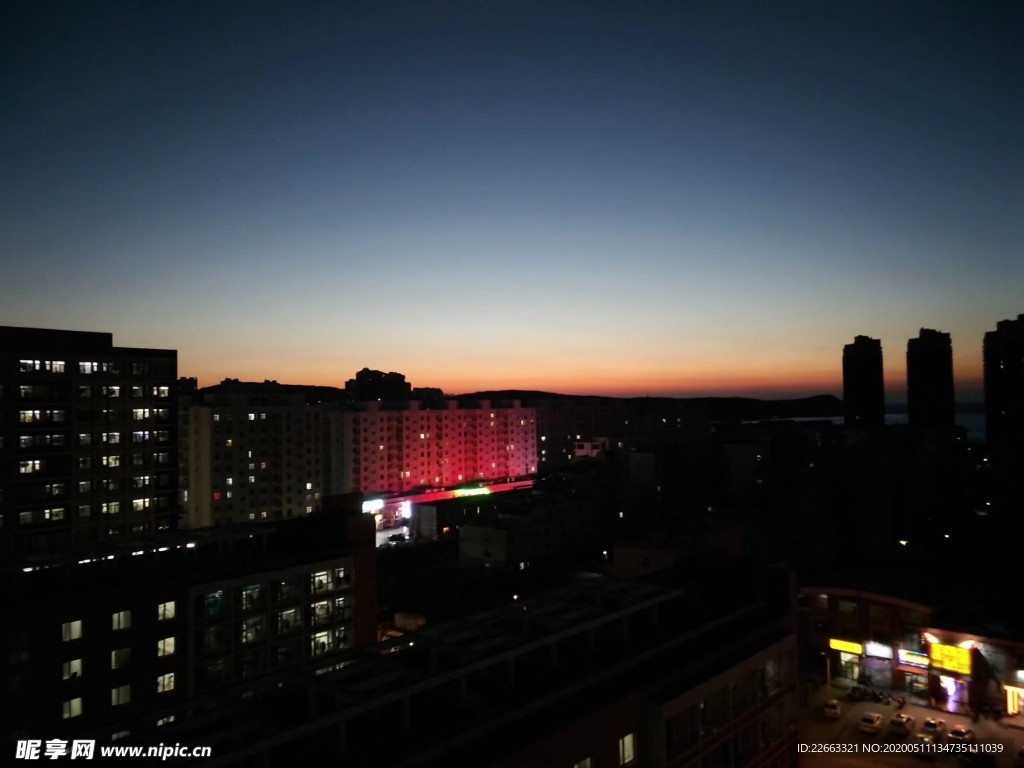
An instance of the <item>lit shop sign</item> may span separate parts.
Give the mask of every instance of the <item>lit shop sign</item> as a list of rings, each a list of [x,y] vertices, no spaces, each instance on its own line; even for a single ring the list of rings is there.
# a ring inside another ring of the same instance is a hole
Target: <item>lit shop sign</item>
[[[863,654],[863,647],[860,643],[856,643],[837,639],[830,639],[829,646],[832,649],[859,655]]]
[[[898,650],[898,657],[899,663],[903,665],[924,668],[929,666],[928,656],[924,653],[907,650]]]
[[[483,495],[489,495],[491,491],[489,488],[466,488],[464,489],[457,489],[453,491],[455,497],[459,498],[464,497],[469,497]]]
[[[971,671],[971,650],[950,645],[932,644],[929,648],[929,656],[932,667],[942,669],[961,674],[969,675]]]
[[[878,658],[893,659],[893,651],[892,647],[876,642],[867,642],[864,646],[864,655]]]
[[[369,513],[376,512],[384,508],[385,504],[384,499],[375,499],[362,502],[362,513]]]

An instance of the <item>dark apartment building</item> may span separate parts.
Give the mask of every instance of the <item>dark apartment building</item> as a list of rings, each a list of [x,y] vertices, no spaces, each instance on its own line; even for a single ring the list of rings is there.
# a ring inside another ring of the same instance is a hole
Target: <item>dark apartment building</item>
[[[156,538],[93,545],[91,549],[6,573],[2,582],[6,615],[0,629],[0,650],[6,663],[3,698],[20,703],[4,720],[4,744],[23,738],[93,738],[104,744],[125,739],[140,744],[174,740],[165,734],[184,711],[199,711],[229,690],[244,697],[273,675],[285,675],[303,663],[329,668],[345,650],[376,641],[376,624],[373,522],[358,513],[348,516],[322,516],[259,526],[246,525],[201,532],[173,531]]]
[[[353,652],[330,668],[311,662],[266,681],[270,684],[250,698],[226,698],[203,710],[182,710],[173,730],[175,741],[212,745],[211,765],[232,766],[342,763],[347,766],[556,766],[793,765],[796,759],[797,649],[793,596],[787,572],[725,563],[721,568],[705,564],[689,573],[662,574],[663,580],[588,579],[523,601],[511,596],[506,605],[447,624],[433,626]]]
[[[1000,456],[1016,455],[1019,459],[1024,453],[1020,447],[1024,436],[1024,313],[1015,320],[1004,320],[997,323],[996,330],[987,332],[983,339],[985,408],[987,438],[991,448]]]
[[[115,347],[111,334],[0,326],[0,540],[3,552],[9,555],[62,551],[72,544],[150,535],[173,528],[177,517],[176,351]]]
[[[884,425],[884,389],[882,347],[880,341],[866,336],[856,336],[854,342],[843,347],[843,394],[845,409],[845,424],[849,427],[880,427]]]
[[[921,329],[918,337],[908,340],[907,357],[908,418],[910,426],[918,429],[939,430],[952,430],[955,424],[954,400],[953,364],[951,338],[949,334],[930,329]]]
[[[345,390],[350,399],[357,401],[392,401],[409,400],[412,392],[411,384],[407,382],[404,375],[396,372],[384,372],[365,368],[356,373],[354,378],[346,381]]]

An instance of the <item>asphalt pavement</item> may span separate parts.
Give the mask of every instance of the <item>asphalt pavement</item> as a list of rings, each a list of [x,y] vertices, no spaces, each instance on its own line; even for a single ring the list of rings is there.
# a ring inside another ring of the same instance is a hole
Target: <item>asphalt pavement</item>
[[[923,768],[928,765],[952,767],[970,765],[976,768],[1013,768],[1018,749],[1024,748],[1024,730],[1015,724],[983,718],[974,723],[969,716],[942,712],[912,699],[900,710],[893,704],[848,700],[848,689],[836,686],[829,689],[823,686],[808,699],[808,706],[801,708],[798,724],[798,736],[802,751],[799,764],[803,768],[842,768],[846,765],[864,767],[866,759],[871,765],[889,768]],[[890,732],[889,721],[897,712],[911,715],[915,719],[914,733],[919,732],[923,721],[928,717],[945,720],[947,730],[960,723],[973,730],[980,745],[979,752],[969,756],[937,755],[933,761],[914,754],[883,751],[901,749],[898,744],[914,741],[912,736],[899,736]],[[881,730],[876,734],[862,733],[858,727],[859,719],[868,712],[881,714],[883,720]],[[823,713],[823,703],[832,698],[839,700],[842,711],[839,721],[826,719]],[[844,752],[824,752],[819,750],[837,748]],[[837,747],[816,747],[822,744],[841,745]]]

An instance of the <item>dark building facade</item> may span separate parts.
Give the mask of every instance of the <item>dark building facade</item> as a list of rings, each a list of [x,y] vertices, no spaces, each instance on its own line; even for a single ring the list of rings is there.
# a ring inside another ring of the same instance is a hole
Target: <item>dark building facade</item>
[[[345,390],[352,400],[361,401],[394,401],[410,399],[412,391],[411,383],[407,382],[404,375],[396,372],[384,372],[365,368],[356,373],[355,378],[346,381]]]
[[[114,347],[111,334],[0,326],[0,540],[3,552],[9,555],[62,551],[69,545],[146,535],[173,528],[177,517],[177,450],[176,423],[177,351]]]
[[[930,329],[921,329],[918,337],[909,340],[907,350],[908,417],[911,427],[925,429],[952,430],[955,424],[954,409],[954,388],[951,338],[949,334]]]
[[[852,344],[845,345],[843,352],[843,387],[845,411],[845,424],[849,427],[880,427],[884,425],[884,390],[882,349],[880,341],[866,336],[857,336]]]
[[[92,738],[104,744],[125,739],[143,743],[174,740],[169,734],[184,710],[199,709],[229,689],[242,697],[273,675],[286,675],[299,664],[331,666],[343,652],[376,640],[373,522],[366,516],[357,514],[320,516],[261,526],[249,525],[202,532],[174,531],[155,539],[96,545],[71,557],[51,557],[3,574],[2,591],[6,613],[0,628],[0,647],[6,666],[2,681],[4,699],[19,702],[0,730],[5,749],[13,739]]]

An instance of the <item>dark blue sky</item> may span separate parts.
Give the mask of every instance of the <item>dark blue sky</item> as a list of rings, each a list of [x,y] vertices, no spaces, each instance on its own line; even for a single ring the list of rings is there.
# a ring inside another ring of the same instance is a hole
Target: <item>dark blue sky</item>
[[[952,332],[962,391],[976,386],[983,332],[1024,308],[1024,4],[1015,2],[829,2],[792,3],[497,2],[441,3],[250,2],[7,3],[0,38],[3,104],[0,203],[0,322],[115,332],[118,343],[179,348],[182,374],[339,383],[363,365],[405,371],[415,383],[460,390],[499,385],[623,393],[836,391],[841,347],[859,333],[882,338],[891,388],[900,390],[906,340],[924,325]]]

